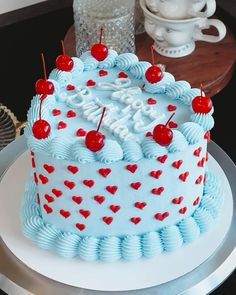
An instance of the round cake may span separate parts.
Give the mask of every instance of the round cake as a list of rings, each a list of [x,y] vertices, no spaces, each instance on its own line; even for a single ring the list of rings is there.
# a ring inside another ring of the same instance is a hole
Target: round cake
[[[121,259],[134,260],[143,256],[149,258],[180,248],[183,244],[192,242],[198,238],[200,234],[206,232],[219,213],[223,200],[223,196],[218,179],[207,168],[208,153],[207,146],[214,123],[212,102],[199,89],[193,88],[185,81],[176,81],[174,76],[145,61],[140,61],[135,54],[127,53],[118,55],[114,50],[109,49],[105,58],[95,57],[92,51],[86,52],[79,57],[71,58],[65,55],[63,62],[57,57],[56,68],[49,74],[49,79],[39,80],[36,85],[36,95],[32,100],[28,115],[28,122],[25,133],[32,158],[32,174],[27,184],[22,209],[22,226],[25,236],[37,242],[37,246],[55,251],[65,257],[77,257],[89,261],[99,260],[111,262]],[[159,77],[152,75],[157,69]]]

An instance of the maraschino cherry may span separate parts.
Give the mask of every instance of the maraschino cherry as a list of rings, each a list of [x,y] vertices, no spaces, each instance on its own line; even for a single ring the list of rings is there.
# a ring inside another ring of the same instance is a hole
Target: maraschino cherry
[[[99,131],[106,109],[104,106],[101,117],[97,130],[92,130],[88,132],[85,138],[85,143],[88,149],[94,152],[96,152],[102,149],[104,145],[104,142],[105,136],[101,133]]]
[[[164,146],[168,146],[171,142],[173,138],[173,133],[171,129],[167,127],[169,123],[175,114],[176,113],[173,113],[164,126],[164,124],[160,124],[156,125],[153,131],[153,137],[154,139],[159,145]]]
[[[195,113],[203,113],[205,114],[210,112],[212,108],[212,101],[210,97],[204,96],[203,95],[203,87],[201,83],[200,88],[201,92],[200,96],[196,96],[192,101],[192,108]]]
[[[47,121],[42,119],[41,115],[42,105],[43,100],[47,97],[47,94],[42,94],[40,97],[39,117],[39,120],[35,121],[35,122],[32,127],[32,132],[35,138],[40,139],[38,140],[44,139],[48,137],[51,129],[50,125]]]
[[[148,82],[153,83],[151,84],[159,82],[162,78],[163,77],[163,73],[161,69],[161,68],[156,65],[155,66],[154,53],[154,47],[152,44],[151,48],[152,58],[152,66],[149,67],[146,71],[145,76]]]
[[[104,44],[102,42],[103,28],[101,28],[100,31],[100,38],[99,43],[96,43],[92,45],[91,50],[91,55],[96,59],[99,61],[103,61],[108,55],[108,47]]]
[[[37,94],[44,94],[49,95],[53,94],[54,90],[54,86],[52,82],[47,80],[47,76],[46,71],[45,61],[43,53],[41,53],[42,65],[43,65],[44,79],[38,79],[35,85],[35,90]]]
[[[56,60],[56,68],[62,71],[71,71],[74,65],[73,59],[67,55],[66,56],[64,44],[63,40],[61,40],[62,52],[62,54],[57,57]]]

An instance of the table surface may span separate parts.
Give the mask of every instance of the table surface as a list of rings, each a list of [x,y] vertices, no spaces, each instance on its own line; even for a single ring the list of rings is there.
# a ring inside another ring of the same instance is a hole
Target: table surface
[[[221,41],[217,43],[209,43],[200,41],[196,42],[196,48],[194,52],[186,57],[176,58],[170,58],[159,55],[156,54],[156,62],[161,63],[166,65],[166,71],[170,72],[175,76],[176,80],[186,80],[190,83],[192,87],[199,87],[200,83],[202,83],[204,87],[204,91],[208,96],[213,96],[222,90],[227,85],[231,78],[234,71],[234,67],[236,56],[236,41],[232,32],[227,27],[227,33],[225,38]],[[144,60],[151,61],[150,45],[152,45],[153,41],[146,33],[136,36],[136,53],[140,60]],[[71,26],[67,32],[64,39],[66,53],[72,56],[76,56],[75,43],[75,33],[74,26]],[[204,33],[216,34],[215,28],[204,30]]]
[[[224,281],[233,271],[235,267],[236,255],[236,233],[235,229],[236,223],[236,202],[234,202],[234,214],[230,230],[221,246],[217,250],[210,258],[196,269],[182,277],[170,282],[163,284],[159,286],[137,291],[119,292],[119,294],[126,295],[150,295],[148,294],[169,295],[177,294],[186,295],[201,295],[212,291]],[[64,295],[71,295],[75,294],[80,295],[107,295],[107,292],[100,292],[82,289],[69,286],[56,282],[37,273],[26,266],[11,253],[0,238],[0,272],[7,276],[11,280],[20,286],[34,294],[42,294],[47,295],[51,294]],[[210,152],[222,167],[229,181],[234,197],[236,196],[236,182],[235,184],[236,171],[235,166],[231,160],[214,142],[210,142],[209,147]],[[4,172],[18,156],[26,150],[26,143],[23,135],[19,139],[13,142],[0,152],[0,178]]]

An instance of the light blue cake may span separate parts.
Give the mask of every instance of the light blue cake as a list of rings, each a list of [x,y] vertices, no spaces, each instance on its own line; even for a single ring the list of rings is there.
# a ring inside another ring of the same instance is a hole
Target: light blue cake
[[[42,118],[50,124],[51,130],[47,138],[39,140],[32,134],[32,126],[39,117],[40,94],[33,98],[28,114],[28,124],[25,130],[28,146],[32,156],[32,173],[26,187],[22,211],[22,226],[25,236],[34,241],[44,249],[50,249],[65,257],[79,257],[87,261],[101,260],[111,262],[121,259],[134,260],[143,257],[152,258],[164,252],[173,251],[197,239],[199,235],[207,230],[219,213],[224,198],[218,180],[211,172],[207,171],[207,144],[210,129],[214,127],[213,110],[207,114],[194,113],[191,106],[192,99],[200,94],[200,90],[191,87],[186,81],[176,81],[172,74],[164,72],[161,82],[150,84],[145,77],[145,73],[150,63],[138,60],[136,55],[128,53],[119,55],[114,50],[109,50],[108,57],[99,63],[88,51],[79,58],[73,58],[74,65],[71,71],[53,70],[49,77],[55,88],[54,93],[46,97],[42,104]],[[100,130],[105,136],[104,147],[96,153],[88,149],[85,143],[85,135],[91,130],[96,130],[104,107],[106,111]],[[165,124],[174,111],[175,115],[169,125],[173,132],[173,139],[168,146],[159,145],[152,137],[153,128],[158,124]]]

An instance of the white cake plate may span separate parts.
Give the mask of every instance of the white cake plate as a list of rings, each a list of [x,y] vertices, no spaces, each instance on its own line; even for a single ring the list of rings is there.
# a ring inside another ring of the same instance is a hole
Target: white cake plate
[[[172,253],[158,256],[156,259],[142,259],[135,262],[128,262],[122,261],[114,263],[89,262],[83,262],[77,258],[71,259],[65,259],[51,252],[40,249],[35,244],[24,237],[21,231],[19,219],[19,214],[22,196],[25,184],[30,172],[30,161],[29,152],[25,152],[12,164],[5,174],[0,184],[0,233],[3,240],[12,253],[21,261],[30,268],[38,273],[56,281],[72,286],[86,289],[104,291],[118,291],[137,290],[155,286],[171,281],[188,273],[199,266],[211,256],[222,243],[230,227],[233,211],[233,205],[232,194],[229,183],[226,176],[221,168],[214,158],[210,157],[208,165],[210,170],[214,172],[221,179],[223,188],[226,194],[223,209],[223,213],[215,222],[214,226],[205,234],[201,235],[197,241],[189,245],[185,245],[180,249]]]

